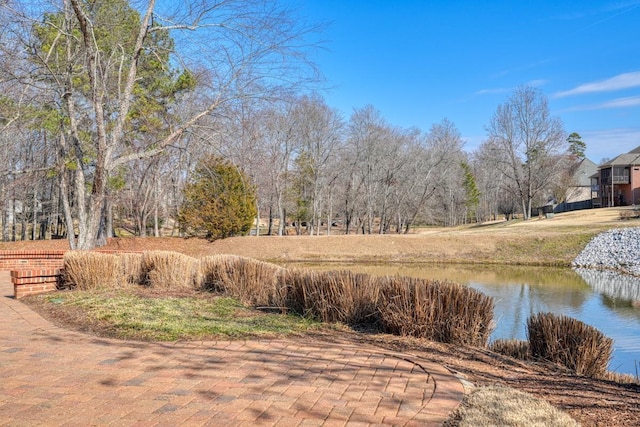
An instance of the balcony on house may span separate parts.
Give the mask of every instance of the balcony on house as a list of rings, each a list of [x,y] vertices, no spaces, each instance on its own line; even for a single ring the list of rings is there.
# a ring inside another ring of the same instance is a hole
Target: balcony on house
[[[603,183],[624,184],[630,184],[630,169],[627,167],[614,167],[612,168],[602,169],[601,172],[601,178]],[[611,173],[613,169],[613,176]]]
[[[630,182],[630,172],[629,168],[619,167],[614,167],[613,170],[613,183],[616,184],[629,184]]]

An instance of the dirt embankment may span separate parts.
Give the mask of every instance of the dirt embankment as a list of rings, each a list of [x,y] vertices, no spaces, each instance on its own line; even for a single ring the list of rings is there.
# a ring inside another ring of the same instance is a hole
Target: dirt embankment
[[[218,253],[236,254],[274,262],[298,261],[381,262],[446,262],[491,263],[534,265],[568,265],[593,236],[602,231],[612,228],[640,225],[640,220],[620,221],[620,211],[626,208],[609,208],[579,211],[561,214],[549,219],[534,219],[527,221],[499,222],[454,228],[423,228],[410,235],[374,235],[288,236],[237,237],[211,242],[202,239],[164,238],[112,238],[106,248],[135,251],[146,250],[171,250],[198,257]],[[64,240],[0,243],[0,249],[68,249],[68,243]]]

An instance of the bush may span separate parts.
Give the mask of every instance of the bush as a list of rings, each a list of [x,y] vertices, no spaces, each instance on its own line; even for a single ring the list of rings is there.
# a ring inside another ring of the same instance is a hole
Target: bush
[[[530,359],[530,355],[529,344],[527,341],[519,340],[509,340],[499,339],[490,344],[489,349],[494,352],[517,359],[522,360],[526,360]]]
[[[113,288],[120,286],[121,274],[120,258],[116,255],[82,251],[69,251],[64,254],[63,261],[64,270],[62,280],[64,286],[83,290]]]
[[[575,319],[565,316],[557,316],[551,313],[539,313],[528,318],[527,324],[529,345],[532,357],[539,358],[563,365],[578,375],[597,378],[601,378],[606,375],[613,348],[613,340],[607,337],[595,328]]]
[[[358,274],[348,271],[339,271],[321,272],[309,270],[289,270],[283,277],[284,286],[286,290],[286,303],[289,308],[302,315],[326,322],[339,322],[354,326],[361,326],[374,327],[378,324],[376,307],[378,302],[379,287],[377,281],[368,274]]]
[[[245,174],[234,165],[221,158],[209,156],[200,160],[184,190],[184,201],[181,207],[178,220],[182,231],[189,236],[200,236],[209,239],[216,239],[248,234],[257,215],[255,189]]]
[[[179,253],[163,251],[151,251],[142,253],[141,262],[141,273],[140,271],[141,284],[149,287],[169,289],[196,289],[200,287],[199,268],[199,264],[197,259]]]
[[[619,214],[621,220],[627,220],[636,219],[640,218],[640,209],[636,208],[634,208],[630,210],[621,210]]]
[[[452,283],[404,277],[387,277],[382,282],[378,307],[384,330],[390,333],[418,337],[445,343],[469,345],[481,347],[486,347],[493,325],[493,299],[472,288]]]
[[[279,285],[279,278],[285,269],[276,265],[249,258],[231,255],[216,255],[202,258],[200,262],[200,268],[202,279],[202,287],[207,290],[220,293],[238,298],[244,303],[256,306],[284,307],[284,299],[283,290]]]

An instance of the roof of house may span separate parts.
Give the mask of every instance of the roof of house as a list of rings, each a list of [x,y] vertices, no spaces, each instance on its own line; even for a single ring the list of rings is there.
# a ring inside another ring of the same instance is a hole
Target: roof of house
[[[574,174],[574,178],[577,186],[584,186],[589,187],[591,184],[591,176],[597,173],[598,166],[592,161],[585,157],[580,163],[576,170]]]
[[[609,161],[604,163],[599,166],[600,169],[608,167],[617,166],[629,166],[640,165],[640,145],[633,150],[627,153],[620,155]]]

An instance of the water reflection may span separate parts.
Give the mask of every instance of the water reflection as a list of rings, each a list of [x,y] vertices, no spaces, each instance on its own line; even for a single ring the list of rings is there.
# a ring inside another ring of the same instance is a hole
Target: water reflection
[[[540,312],[549,312],[570,316],[595,327],[614,340],[614,352],[610,368],[618,372],[636,374],[636,364],[640,370],[640,279],[635,280],[625,277],[589,270],[574,271],[570,269],[533,267],[410,264],[326,264],[290,264],[289,266],[303,267],[324,270],[339,270],[344,269],[376,275],[400,275],[440,280],[448,280],[468,285],[494,298],[495,302],[494,317],[496,324],[492,339],[526,339],[526,321],[530,315]]]
[[[596,292],[606,295],[612,298],[638,302],[640,305],[640,278],[631,276],[618,274],[611,271],[602,271],[580,268],[575,270]]]

